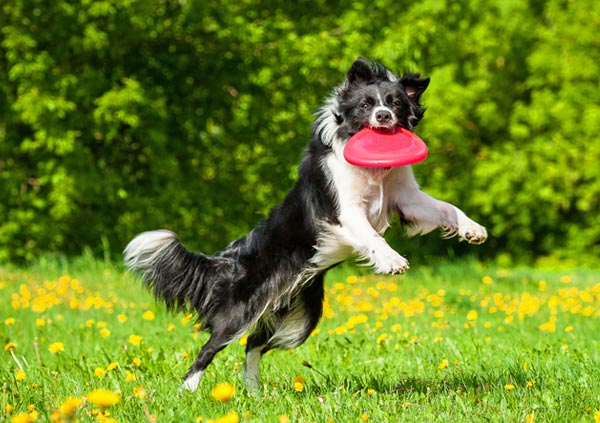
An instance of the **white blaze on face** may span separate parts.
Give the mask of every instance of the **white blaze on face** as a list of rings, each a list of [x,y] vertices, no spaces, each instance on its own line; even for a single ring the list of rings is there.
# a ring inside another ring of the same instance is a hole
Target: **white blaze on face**
[[[397,124],[398,120],[394,112],[389,108],[385,104],[381,95],[380,91],[378,89],[377,94],[377,103],[374,108],[370,116],[369,123],[370,126],[380,128],[392,128]]]

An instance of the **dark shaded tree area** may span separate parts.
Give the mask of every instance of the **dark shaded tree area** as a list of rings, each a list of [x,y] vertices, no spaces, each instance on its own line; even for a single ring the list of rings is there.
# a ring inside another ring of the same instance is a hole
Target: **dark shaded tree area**
[[[0,256],[4,260],[30,258],[45,252],[79,253],[86,245],[94,249],[108,246],[117,253],[136,232],[163,227],[175,230],[190,247],[211,253],[254,226],[285,194],[295,179],[296,166],[309,136],[313,113],[359,55],[379,60],[396,71],[417,71],[433,79],[423,99],[429,109],[417,132],[430,146],[429,160],[414,167],[424,190],[458,205],[489,228],[492,238],[481,254],[504,254],[520,260],[542,256],[596,258],[600,250],[600,218],[597,211],[600,194],[600,84],[600,6],[591,0],[577,1],[405,1],[350,2],[338,1],[205,1],[133,0],[79,1],[11,0],[0,5]],[[418,253],[436,254],[451,248],[432,235],[406,245]]]

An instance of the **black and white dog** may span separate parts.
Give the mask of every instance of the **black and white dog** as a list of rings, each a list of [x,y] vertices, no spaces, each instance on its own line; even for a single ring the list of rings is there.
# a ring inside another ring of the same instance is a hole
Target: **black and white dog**
[[[352,65],[343,84],[337,87],[318,112],[312,131],[312,136],[299,168],[298,180],[281,205],[273,209],[268,217],[247,235],[230,243],[226,248],[212,256],[190,252],[180,242],[173,232],[161,230],[142,233],[130,242],[124,251],[126,266],[141,274],[145,283],[169,309],[196,313],[211,335],[184,378],[183,388],[196,390],[203,373],[216,354],[226,346],[248,332],[245,368],[246,385],[251,389],[259,386],[259,363],[262,355],[270,349],[295,347],[304,342],[318,323],[322,312],[324,274],[330,268],[354,255],[370,264],[377,273],[399,274],[408,269],[408,261],[388,245],[382,235],[388,227],[390,213],[398,213],[410,236],[442,228],[445,237],[456,235],[470,243],[482,243],[487,237],[486,229],[469,218],[457,207],[421,192],[409,166],[380,169],[363,168],[348,164],[343,157],[344,145],[352,135],[365,127],[389,128],[400,127],[412,130],[425,113],[418,100],[429,84],[429,79],[410,74],[398,77],[382,65],[359,58]]]

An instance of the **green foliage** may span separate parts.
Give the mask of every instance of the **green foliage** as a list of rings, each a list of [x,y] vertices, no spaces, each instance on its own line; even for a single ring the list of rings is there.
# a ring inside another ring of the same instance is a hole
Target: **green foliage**
[[[414,168],[425,191],[458,204],[490,229],[492,239],[484,253],[504,252],[517,257],[598,255],[600,246],[598,144],[600,108],[598,31],[600,6],[590,0],[572,2],[458,1],[297,2],[130,0],[79,1],[11,0],[0,7],[0,253],[2,259],[30,258],[42,251],[62,251],[75,255],[85,246],[109,245],[117,253],[136,232],[163,227],[178,231],[190,247],[211,252],[244,233],[281,200],[293,182],[301,152],[308,139],[313,113],[358,55],[380,60],[397,71],[418,71],[433,78],[423,99],[429,110],[418,132],[430,145],[430,159]],[[438,240],[431,237],[420,243],[422,251],[439,252]]]

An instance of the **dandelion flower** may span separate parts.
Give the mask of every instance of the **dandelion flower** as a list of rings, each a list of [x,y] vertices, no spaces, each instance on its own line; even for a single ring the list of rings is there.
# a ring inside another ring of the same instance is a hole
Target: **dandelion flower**
[[[503,386],[506,391],[511,391],[515,389],[515,386],[511,384],[507,384]]]
[[[21,413],[12,417],[11,422],[12,423],[33,423],[33,418],[27,413]]]
[[[478,314],[476,310],[470,310],[467,315],[467,320],[469,321],[473,321],[477,320],[478,316]]]
[[[304,384],[305,380],[304,377],[300,376],[296,376],[298,377],[295,377],[293,382],[294,390],[297,392],[303,392],[304,388]]]
[[[151,321],[155,319],[155,313],[151,311],[145,311],[142,315],[142,317],[144,320]]]
[[[59,409],[61,416],[69,418],[73,417],[77,411],[80,406],[81,406],[82,400],[79,398],[70,397],[62,403]]]
[[[113,392],[103,389],[97,389],[99,390],[94,390],[90,392],[87,396],[87,400],[92,403],[100,407],[107,407],[119,403],[119,396]]]
[[[145,399],[146,397],[146,393],[145,389],[141,386],[139,386],[133,389],[135,390],[133,391],[135,396],[140,399]]]
[[[289,417],[286,415],[280,415],[278,418],[278,423],[289,423]]]
[[[235,392],[235,387],[228,383],[219,383],[212,389],[211,395],[214,399],[218,401],[225,402],[230,401],[233,396]]]
[[[374,395],[375,394],[375,390],[371,388],[370,387],[367,391],[367,394],[369,397]]]
[[[528,381],[526,384],[527,387],[530,388],[534,386],[535,385],[535,381]]]
[[[111,371],[118,367],[120,365],[116,362],[112,362],[107,366],[107,370],[110,371]]]
[[[123,314],[119,314],[117,317],[117,320],[121,323],[123,323],[127,320],[127,316]]]
[[[596,411],[594,414],[594,422],[596,423],[600,423],[600,411]]]
[[[440,366],[438,366],[440,370],[443,370],[447,368],[449,363],[448,359],[443,359],[439,365]]]
[[[10,326],[15,324],[15,318],[10,317],[10,318],[5,319],[4,323],[6,324],[4,325]]]
[[[131,345],[138,346],[140,345],[142,338],[141,336],[133,334],[129,336],[129,342]]]
[[[4,347],[4,351],[11,351],[16,350],[17,346],[16,344],[12,342],[8,342]]]
[[[105,328],[104,328],[100,330],[100,336],[103,338],[109,337],[111,333],[109,329]]]
[[[363,422],[367,422],[368,420],[368,415],[365,413],[364,412],[361,416],[361,421]]]
[[[35,324],[37,327],[41,327],[45,326],[46,322],[43,318],[39,318],[35,320]]]
[[[137,357],[135,357],[132,362],[132,363],[135,367],[139,367],[141,364],[141,359]]]
[[[100,367],[98,367],[94,370],[94,374],[95,376],[100,378],[106,375],[106,370]]]
[[[51,353],[55,354],[59,352],[64,351],[64,344],[61,342],[55,342],[51,344],[50,344],[49,348],[48,348]]]
[[[239,416],[236,411],[232,411],[225,415],[216,419],[213,423],[239,423],[240,419],[239,420]]]
[[[15,378],[17,381],[21,381],[26,379],[26,376],[23,370],[18,368],[15,374]]]

